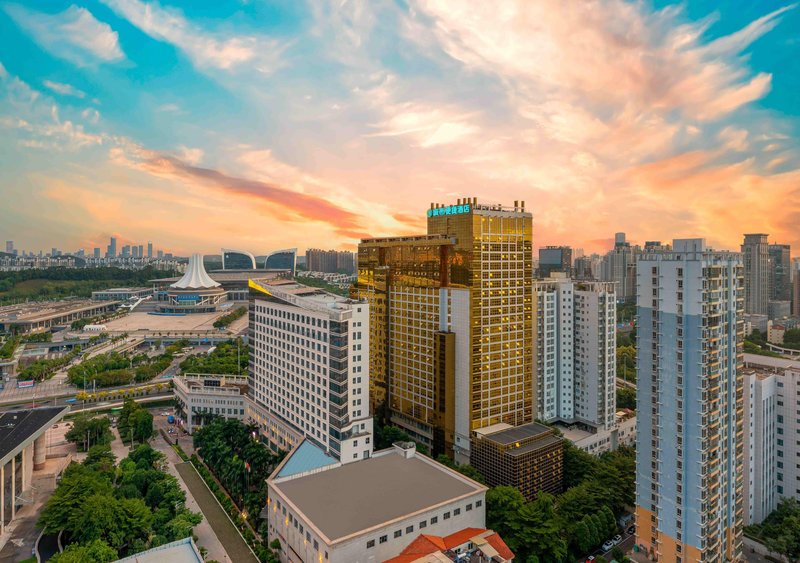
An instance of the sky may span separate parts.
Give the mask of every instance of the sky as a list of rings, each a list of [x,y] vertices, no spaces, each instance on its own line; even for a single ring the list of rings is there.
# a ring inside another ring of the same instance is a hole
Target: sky
[[[182,254],[237,248],[259,254],[290,247],[354,249],[359,238],[425,233],[425,213],[431,202],[452,203],[462,197],[510,205],[522,199],[534,217],[534,245],[566,244],[595,253],[611,248],[614,232],[624,231],[633,242],[704,236],[714,248],[738,249],[744,232],[770,233],[770,241],[800,246],[800,6],[783,1],[622,1],[504,0],[500,2],[452,0],[177,1],[131,0],[59,1],[0,1],[0,237],[25,250],[105,247],[109,236]]]

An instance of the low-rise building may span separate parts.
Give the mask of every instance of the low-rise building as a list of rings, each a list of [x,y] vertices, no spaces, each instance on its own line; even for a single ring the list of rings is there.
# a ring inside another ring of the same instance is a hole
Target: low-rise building
[[[93,302],[88,300],[68,299],[63,301],[51,302],[36,302],[0,307],[0,332],[10,332],[22,334],[34,332],[43,332],[57,326],[66,326],[79,319],[103,315],[117,309],[121,302],[115,301]]]
[[[443,537],[426,534],[421,534],[396,557],[389,559],[384,563],[438,563],[455,562],[482,563],[511,563],[514,559],[514,554],[495,531],[478,528],[467,528],[448,536]]]
[[[636,439],[637,419],[634,411],[627,409],[622,409],[616,412],[616,426],[609,429],[605,429],[583,424],[570,425],[556,424],[555,426],[561,431],[562,435],[576,447],[594,455],[598,455],[610,451],[614,451],[621,446],[634,446]]]
[[[244,420],[246,413],[245,399],[248,387],[248,381],[246,376],[197,374],[187,374],[173,378],[176,411],[179,419],[187,432],[191,433],[198,427],[215,417],[230,418],[240,420]]]
[[[268,520],[269,541],[279,540],[281,562],[296,561],[335,563],[360,563],[385,561],[400,554],[421,533],[447,537],[466,528],[485,528],[485,501],[486,487],[425,456],[416,454],[414,443],[397,443],[391,448],[374,453],[372,457],[345,464],[326,454],[309,440],[304,440],[289,455],[268,479],[268,503],[263,514]]]
[[[474,431],[470,453],[470,462],[483,476],[490,486],[506,485],[516,487],[529,500],[533,500],[539,491],[557,494],[562,491],[563,481],[563,441],[552,428],[536,423],[531,423],[515,427],[504,423],[500,423]]]
[[[134,299],[141,299],[153,296],[153,289],[145,287],[136,287],[132,288],[113,288],[102,290],[92,292],[91,299],[97,301],[126,301]]]

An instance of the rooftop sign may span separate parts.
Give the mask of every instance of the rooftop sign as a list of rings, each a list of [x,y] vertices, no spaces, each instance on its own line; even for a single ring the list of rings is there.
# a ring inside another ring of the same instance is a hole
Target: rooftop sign
[[[449,215],[454,215],[468,213],[471,211],[471,204],[465,204],[463,205],[453,205],[430,209],[427,212],[427,216],[431,217]]]

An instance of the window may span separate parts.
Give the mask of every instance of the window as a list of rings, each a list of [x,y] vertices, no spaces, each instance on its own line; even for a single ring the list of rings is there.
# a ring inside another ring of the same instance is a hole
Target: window
[[[394,532],[394,538],[398,538],[402,536],[402,530],[398,530]]]
[[[388,536],[386,535],[384,535],[379,538],[379,543],[381,543],[382,544],[387,542],[388,538]]]
[[[466,505],[466,511],[471,511],[472,509],[472,504],[470,503]]]
[[[453,512],[453,515],[456,516],[460,515],[461,509],[459,508],[455,508]]]
[[[408,526],[406,529],[406,534],[410,534],[413,533],[414,529],[413,524],[412,526]]]
[[[478,500],[477,502],[476,500],[475,506],[477,507],[481,507],[482,505],[482,500]]]
[[[438,517],[435,516],[431,518],[431,525],[433,525],[438,523]]]
[[[443,515],[443,519],[446,520],[450,518],[450,512],[445,512]]]
[[[426,528],[427,524],[427,521],[421,521],[419,524],[419,528],[421,529]]]
[[[369,540],[367,543],[367,548],[373,548],[375,544],[375,540]]]
[[[314,543],[314,549],[317,550],[319,549],[319,545],[317,540],[315,538]]]

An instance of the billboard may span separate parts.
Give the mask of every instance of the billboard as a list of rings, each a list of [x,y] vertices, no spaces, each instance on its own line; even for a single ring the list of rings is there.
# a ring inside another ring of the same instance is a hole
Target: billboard
[[[24,380],[22,381],[18,381],[17,383],[17,387],[20,388],[30,388],[34,387],[36,381],[32,380]]]

